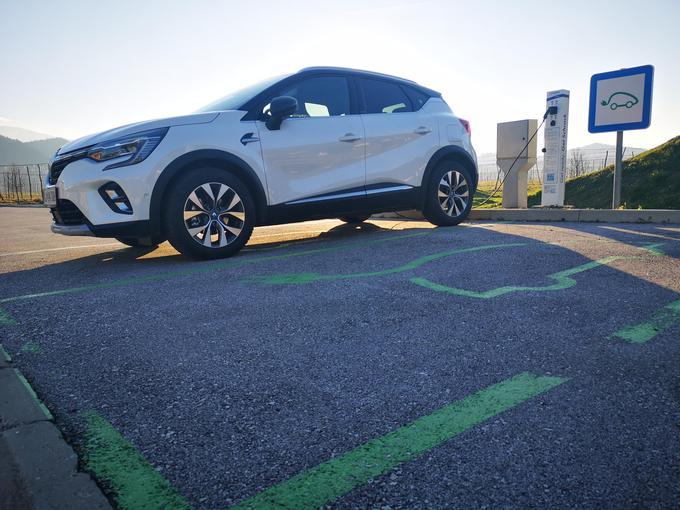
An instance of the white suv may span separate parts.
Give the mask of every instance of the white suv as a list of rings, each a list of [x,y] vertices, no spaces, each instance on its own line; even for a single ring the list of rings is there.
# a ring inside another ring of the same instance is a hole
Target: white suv
[[[478,178],[476,156],[470,141],[470,123],[456,117],[439,93],[407,80],[377,73],[333,67],[314,67],[263,82],[231,94],[191,115],[133,124],[76,140],[60,148],[50,164],[44,198],[54,217],[53,233],[113,237],[132,246],[153,246],[167,239],[181,253],[200,258],[226,257],[237,252],[248,240],[254,226],[336,217],[348,222],[363,222],[371,213],[409,209],[421,210],[429,221],[438,225],[456,225],[468,215]]]

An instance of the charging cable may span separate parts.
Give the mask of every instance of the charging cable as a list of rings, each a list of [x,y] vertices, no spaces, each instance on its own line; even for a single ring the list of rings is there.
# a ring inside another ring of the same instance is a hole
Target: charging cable
[[[549,106],[545,112],[542,120],[540,124],[516,157],[500,183],[499,183],[501,171],[499,167],[495,187],[495,188],[491,194],[483,201],[476,206],[478,207],[485,204],[494,197],[503,185],[516,163],[532,141],[536,136],[538,132],[545,122],[548,116],[549,115],[553,115],[557,113],[557,106]]]

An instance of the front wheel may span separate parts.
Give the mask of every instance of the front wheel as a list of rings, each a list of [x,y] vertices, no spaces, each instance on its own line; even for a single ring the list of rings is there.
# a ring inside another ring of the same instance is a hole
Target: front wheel
[[[445,161],[436,166],[431,175],[425,191],[426,195],[423,213],[426,219],[435,225],[444,226],[457,225],[467,217],[472,206],[473,194],[473,181],[471,173],[466,167],[455,161]]]
[[[246,243],[250,237],[255,223],[255,204],[248,189],[235,175],[217,168],[203,168],[189,171],[174,184],[165,199],[165,213],[163,219],[164,231],[173,247],[186,256],[203,259],[224,258],[237,253]]]

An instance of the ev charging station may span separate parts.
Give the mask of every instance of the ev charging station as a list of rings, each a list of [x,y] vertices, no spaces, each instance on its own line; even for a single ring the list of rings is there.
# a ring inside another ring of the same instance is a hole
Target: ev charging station
[[[547,114],[544,132],[544,150],[542,196],[541,201],[541,206],[564,206],[567,157],[567,146],[569,103],[569,90],[556,90],[547,93]]]
[[[522,120],[497,124],[497,164],[504,174],[502,204],[503,208],[527,208],[528,172],[536,163],[536,145],[535,133],[537,129],[537,119],[532,119]]]

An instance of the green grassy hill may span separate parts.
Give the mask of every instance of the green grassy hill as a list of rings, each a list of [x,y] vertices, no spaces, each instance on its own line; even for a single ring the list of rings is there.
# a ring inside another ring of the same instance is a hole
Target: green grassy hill
[[[18,140],[0,136],[0,165],[21,164],[45,163],[49,161],[59,147],[67,143],[67,140],[60,138],[55,138],[26,142],[22,142]]]
[[[680,135],[655,148],[639,154],[623,163],[621,201],[625,208],[635,209],[639,208],[650,209],[680,209]],[[613,164],[603,170],[566,181],[565,204],[580,208],[611,208],[613,184]],[[528,200],[529,206],[540,205],[541,193],[539,191],[530,195]]]

